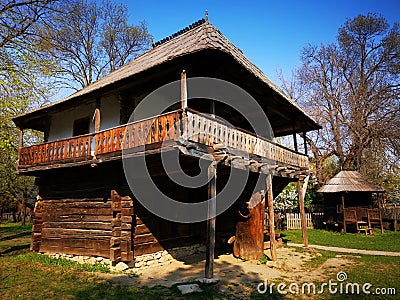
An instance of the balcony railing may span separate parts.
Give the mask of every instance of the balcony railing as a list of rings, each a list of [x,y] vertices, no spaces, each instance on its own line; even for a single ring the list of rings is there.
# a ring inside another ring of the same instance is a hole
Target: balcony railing
[[[96,156],[113,153],[125,149],[133,149],[137,147],[151,145],[158,146],[157,143],[182,139],[211,146],[220,143],[228,147],[244,151],[250,154],[258,155],[277,162],[300,167],[308,167],[308,157],[270,141],[239,129],[230,127],[218,120],[191,110],[186,110],[184,115],[182,109],[151,118],[131,123],[95,133],[64,139],[27,147],[19,148],[19,167],[23,168],[28,166],[84,160],[89,160]]]

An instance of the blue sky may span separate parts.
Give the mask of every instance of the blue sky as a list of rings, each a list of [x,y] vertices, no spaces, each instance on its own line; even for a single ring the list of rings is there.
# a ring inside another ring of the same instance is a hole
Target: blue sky
[[[279,84],[277,77],[277,70],[281,68],[286,76],[290,75],[291,70],[300,64],[300,51],[307,44],[317,45],[334,41],[339,27],[348,19],[358,15],[373,12],[381,14],[391,23],[400,22],[400,0],[347,0],[309,1],[305,0],[291,1],[245,1],[205,0],[163,1],[123,0],[128,7],[131,22],[137,24],[138,20],[145,20],[151,33],[156,41],[168,36],[205,16],[205,10],[209,10],[209,20],[254,63],[271,79]]]

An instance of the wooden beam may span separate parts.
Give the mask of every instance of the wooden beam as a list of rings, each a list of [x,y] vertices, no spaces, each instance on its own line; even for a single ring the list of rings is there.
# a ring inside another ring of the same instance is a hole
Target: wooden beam
[[[293,139],[295,151],[298,152],[297,136],[297,135],[295,131],[293,131]]]
[[[299,206],[301,221],[302,233],[303,243],[304,247],[308,247],[308,241],[307,226],[304,202],[305,197],[309,178],[309,176],[307,176],[304,181],[303,184],[300,180],[297,182],[298,186],[298,190]]]
[[[188,107],[187,100],[187,87],[186,72],[184,69],[181,73],[181,107],[182,109],[186,109]]]
[[[214,262],[215,240],[216,210],[216,181],[217,173],[216,164],[213,162],[208,168],[208,172],[210,180],[208,184],[208,208],[207,231],[207,245],[206,254],[205,277],[208,279],[212,279],[214,276],[213,270]]]
[[[275,232],[274,216],[273,201],[273,196],[272,179],[272,175],[271,173],[267,175],[266,180],[267,201],[268,209],[269,225],[270,247],[271,260],[274,261],[276,260],[276,253]]]

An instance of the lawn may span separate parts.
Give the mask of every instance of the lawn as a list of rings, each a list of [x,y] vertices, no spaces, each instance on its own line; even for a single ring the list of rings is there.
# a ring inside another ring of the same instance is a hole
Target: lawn
[[[203,287],[204,293],[181,296],[176,286],[156,286],[152,287],[140,286],[120,286],[100,273],[110,272],[108,268],[98,265],[82,265],[66,259],[57,259],[35,253],[29,252],[30,225],[23,227],[13,224],[0,224],[0,299],[133,299],[236,299],[242,296],[229,290],[222,293],[215,287]],[[351,264],[341,264],[340,270],[346,272],[349,282],[370,283],[374,287],[393,287],[400,292],[400,257],[347,256],[346,261],[351,261]],[[345,237],[346,245],[350,245],[354,248],[361,248],[368,240],[386,238],[380,241],[388,242],[387,237],[391,236],[391,242],[400,236],[388,232],[385,236],[366,237],[355,235],[338,235],[324,231],[310,230],[309,235],[313,244],[320,240],[325,241],[330,245],[338,238]],[[337,269],[332,269],[328,266],[323,268],[329,259],[335,258],[339,253],[325,251],[314,251],[319,254],[304,267],[304,271],[320,269],[328,278],[315,281],[316,283],[324,282],[328,279],[336,280]],[[286,232],[284,238],[290,239],[294,242],[301,242],[301,232]],[[255,286],[250,286],[251,294],[246,294],[252,299],[265,299],[267,295],[258,294],[255,290]],[[396,296],[368,297],[360,295],[359,299],[397,299]],[[325,294],[319,299],[341,299],[340,295],[333,296]],[[274,293],[271,298],[282,299],[281,295]],[[343,299],[353,299],[355,295],[343,297]],[[283,277],[275,281],[280,282],[287,280]],[[297,252],[308,251],[301,248],[297,248]],[[388,248],[379,248],[379,250],[388,250]],[[393,251],[398,248],[389,248]],[[293,295],[292,299],[299,298]]]
[[[190,295],[186,297],[182,297],[176,286],[169,287],[157,286],[151,288],[143,286],[133,287],[123,287],[99,275],[99,272],[108,273],[110,268],[106,268],[102,265],[83,265],[69,260],[52,258],[40,254],[29,252],[31,229],[31,223],[24,226],[14,223],[0,224],[0,299],[89,299],[139,299],[143,300],[150,299],[229,299],[229,296],[220,294],[214,288],[202,287],[204,291],[201,295]]]
[[[372,250],[391,251],[400,252],[400,232],[385,231],[384,235],[375,231],[375,235],[368,235],[348,233],[342,233],[312,229],[308,231],[309,243],[318,245],[340,247],[348,248]],[[296,243],[302,243],[302,239],[301,230],[289,230],[281,233],[283,240],[286,241]]]

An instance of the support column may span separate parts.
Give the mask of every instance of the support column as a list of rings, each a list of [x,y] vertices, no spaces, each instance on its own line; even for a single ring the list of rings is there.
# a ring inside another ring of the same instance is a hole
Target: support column
[[[205,275],[206,279],[212,279],[214,276],[213,270],[214,262],[215,238],[216,222],[216,185],[217,169],[217,165],[213,162],[208,168],[208,172],[210,180],[208,186],[208,209],[207,232],[207,241],[206,258]]]
[[[181,74],[181,109],[185,110],[188,106],[187,101],[187,87],[186,72],[184,69]]]
[[[303,184],[300,180],[297,182],[298,188],[298,194],[299,206],[301,221],[302,233],[303,243],[304,247],[308,247],[307,223],[305,210],[304,201],[308,184],[309,178],[309,176],[307,176],[304,181]]]
[[[100,112],[101,104],[101,99],[99,98],[96,99],[96,104],[94,120],[94,130],[95,132],[99,132],[100,131],[101,119],[101,110]]]
[[[382,219],[382,212],[381,207],[382,209],[381,200],[379,196],[378,197],[378,206],[379,212],[380,224],[381,234],[384,234],[384,231]]]
[[[296,132],[293,130],[293,139],[295,151],[298,152],[298,149],[297,136]]]
[[[266,181],[267,204],[268,206],[269,228],[270,244],[271,260],[274,261],[276,260],[276,253],[275,232],[274,215],[273,200],[273,196],[272,179],[272,175],[270,172],[267,176]]]
[[[306,138],[306,133],[308,132],[303,132],[304,149],[305,153],[303,154],[308,155],[308,152]]]
[[[346,217],[345,213],[344,198],[344,194],[342,191],[341,200],[342,209],[343,221],[343,229],[345,233],[346,231],[346,221],[345,223]]]

